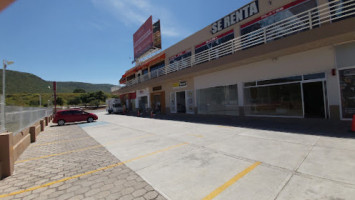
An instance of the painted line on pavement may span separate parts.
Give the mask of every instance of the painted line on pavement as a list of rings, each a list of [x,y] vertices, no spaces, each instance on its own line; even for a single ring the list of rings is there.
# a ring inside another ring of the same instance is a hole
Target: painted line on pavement
[[[30,158],[29,159],[16,161],[15,164],[22,163],[30,161],[42,159],[51,157],[64,155],[72,153],[84,151],[97,148],[104,147],[104,146],[103,145],[109,145],[116,143],[124,142],[133,140],[137,139],[146,138],[144,137],[154,136],[151,134],[146,134],[146,135],[135,137],[125,139],[121,140],[112,141],[105,143],[102,145],[97,145],[92,146],[88,147],[65,152],[53,154]]]
[[[260,162],[255,162],[255,163],[244,170],[236,175],[231,179],[229,180],[225,183],[216,189],[208,195],[207,196],[202,199],[204,200],[211,200],[213,199],[225,190],[236,182],[250,172],[254,169],[259,165],[262,163]]]
[[[36,190],[42,188],[43,188],[59,183],[78,178],[84,176],[88,175],[101,171],[123,165],[124,164],[131,162],[148,157],[153,155],[171,150],[188,144],[188,143],[184,142],[186,143],[182,143],[175,145],[159,150],[140,156],[137,157],[132,159],[117,163],[100,168],[80,174],[69,177],[64,178],[56,181],[51,182],[41,185],[30,188],[23,190],[18,191],[6,194],[4,194],[0,195],[0,198],[3,198],[27,192]]]
[[[88,127],[92,127],[96,126],[105,125],[109,124],[109,122],[103,121],[96,121],[92,123],[88,123],[78,124],[78,126],[80,126],[81,128]]]
[[[199,138],[203,138],[204,136],[200,134],[189,134],[189,136],[191,136]]]

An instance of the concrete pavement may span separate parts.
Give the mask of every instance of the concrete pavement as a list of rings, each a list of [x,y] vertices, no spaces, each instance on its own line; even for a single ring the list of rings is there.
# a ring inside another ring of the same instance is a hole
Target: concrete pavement
[[[120,160],[124,160],[138,156],[145,152],[153,152],[172,145],[187,143],[180,147],[126,164],[166,198],[175,200],[186,199],[209,199],[210,195],[214,194],[214,199],[343,199],[352,199],[355,195],[355,140],[349,137],[343,138],[334,137],[331,133],[317,134],[307,134],[307,130],[301,132],[282,130],[278,131],[270,129],[264,130],[259,128],[218,125],[213,124],[141,118],[118,115],[108,115],[99,112],[100,121],[104,122],[103,126],[83,127],[85,131],[103,145],[110,140],[116,140],[121,138],[136,137],[141,139],[123,142],[119,145],[105,145],[108,150]],[[257,162],[262,163],[246,173],[244,171]],[[303,127],[297,127],[300,131]]]

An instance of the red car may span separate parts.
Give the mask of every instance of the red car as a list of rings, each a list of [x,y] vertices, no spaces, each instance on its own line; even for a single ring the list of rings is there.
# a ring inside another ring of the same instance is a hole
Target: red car
[[[70,110],[65,110],[57,111],[54,117],[53,122],[53,123],[57,123],[60,126],[64,125],[67,122],[73,122],[86,121],[89,123],[93,122],[93,121],[98,119],[98,117],[97,115],[92,113],[88,113],[79,109],[68,109]]]

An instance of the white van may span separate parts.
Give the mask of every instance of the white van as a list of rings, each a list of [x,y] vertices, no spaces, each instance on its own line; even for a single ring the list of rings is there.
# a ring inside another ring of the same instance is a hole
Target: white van
[[[109,114],[114,113],[123,113],[124,110],[122,105],[120,99],[112,98],[106,100],[106,106],[107,104],[106,110]]]

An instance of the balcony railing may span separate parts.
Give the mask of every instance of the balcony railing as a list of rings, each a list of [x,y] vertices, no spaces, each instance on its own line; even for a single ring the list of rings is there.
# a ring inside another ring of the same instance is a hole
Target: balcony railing
[[[257,46],[300,32],[310,30],[319,27],[323,24],[330,23],[346,18],[355,16],[355,0],[350,0],[345,2],[335,1],[320,5],[319,6],[290,17],[267,26],[228,41],[219,45],[174,62],[162,68],[152,71],[143,78],[142,76],[126,82],[126,86],[130,86],[148,80],[171,73],[206,62],[217,59],[224,56],[236,53],[236,52]]]

